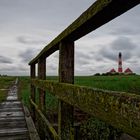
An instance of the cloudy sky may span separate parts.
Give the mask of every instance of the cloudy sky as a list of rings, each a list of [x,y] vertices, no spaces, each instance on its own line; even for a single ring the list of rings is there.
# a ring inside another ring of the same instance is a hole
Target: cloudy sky
[[[41,49],[42,49],[52,40],[59,34],[96,0],[93,0],[39,0],[0,0],[0,74],[17,75],[29,75],[29,68],[28,63],[32,58],[36,56]],[[117,69],[117,61],[118,53],[122,51],[123,59],[123,69],[128,67],[132,69],[136,73],[140,74],[140,18],[140,5],[139,5],[125,13],[107,24],[101,27],[89,34],[83,37],[75,42],[75,75],[91,75],[97,72],[106,72],[113,68]],[[51,56],[47,60],[47,75],[58,75],[58,51]]]

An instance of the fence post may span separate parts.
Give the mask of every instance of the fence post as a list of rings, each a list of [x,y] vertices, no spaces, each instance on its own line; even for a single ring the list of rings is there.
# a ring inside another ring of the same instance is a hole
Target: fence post
[[[38,59],[38,79],[43,80],[47,79],[46,78],[46,58],[44,57],[42,57]],[[41,89],[38,89],[39,95],[39,107],[44,114],[46,110],[45,101],[45,91]],[[38,129],[41,140],[45,140],[46,134],[45,135],[45,130],[42,128],[44,128],[44,124],[38,117]]]
[[[74,42],[66,41],[61,41],[59,45],[59,82],[65,83],[69,83],[74,84]],[[73,113],[74,111],[73,106],[69,105],[62,101],[59,101],[59,105],[58,120],[58,130],[59,138],[62,140],[70,140],[74,139],[74,135],[73,118]]]
[[[31,64],[30,69],[30,73],[31,79],[34,79],[35,77],[35,72],[36,74],[35,68],[35,64]],[[35,103],[35,91],[36,93],[35,89],[36,91],[34,84],[33,86],[31,82],[31,98]],[[31,105],[31,115],[34,121],[35,121],[35,110],[34,106]]]
[[[38,61],[38,79],[45,80],[46,78],[46,58],[40,58]],[[45,107],[45,91],[44,91],[41,89],[39,89],[39,106],[42,111],[44,111]]]

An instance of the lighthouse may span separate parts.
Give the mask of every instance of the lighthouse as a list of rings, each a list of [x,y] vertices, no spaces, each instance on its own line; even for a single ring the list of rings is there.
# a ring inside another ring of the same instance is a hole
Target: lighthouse
[[[122,73],[123,72],[122,65],[122,56],[121,52],[119,52],[118,59],[118,73]]]
[[[129,68],[127,68],[126,71],[125,69],[123,73],[122,62],[122,56],[121,52],[119,52],[118,59],[118,73],[121,75],[123,74],[128,75],[133,75],[136,73],[132,73],[134,72]],[[106,73],[113,75],[111,74],[116,74],[117,72],[113,67],[109,72]]]

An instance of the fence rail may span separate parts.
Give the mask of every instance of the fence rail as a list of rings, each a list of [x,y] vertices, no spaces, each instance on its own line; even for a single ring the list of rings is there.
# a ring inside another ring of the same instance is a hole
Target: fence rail
[[[140,127],[140,96],[132,94],[119,92],[106,91],[72,85],[74,82],[74,41],[94,30],[118,16],[122,14],[140,3],[140,0],[98,0],[67,28],[59,35],[38,54],[29,64],[31,67],[31,93],[32,115],[34,121],[37,121],[36,116],[37,118],[36,112],[37,110],[43,120],[46,121],[46,120],[42,114],[46,110],[45,105],[46,107],[45,96],[46,96],[45,91],[48,90],[55,96],[59,99],[58,118],[58,135],[59,139],[64,140],[71,140],[75,138],[73,133],[74,129],[73,124],[74,123],[73,114],[74,107],[78,107],[82,110],[108,123],[117,128],[121,129],[125,132],[135,137],[140,139],[140,133],[139,135]],[[59,50],[59,81],[58,83],[46,81],[46,58],[57,50]],[[37,87],[39,92],[39,106],[36,106],[35,97]],[[41,132],[41,140],[45,139],[45,130],[44,133]],[[36,77],[36,64],[38,64],[38,74]],[[42,127],[39,126],[40,131]],[[38,77],[38,80],[34,79]]]
[[[42,57],[42,56],[47,57],[57,50],[59,50],[59,43],[64,40],[68,40],[72,42],[76,40],[94,30],[106,23],[108,22],[132,8],[140,3],[140,0],[98,0],[90,7],[78,18],[69,26],[60,34],[41,51],[29,64],[38,63],[38,59]]]
[[[37,103],[36,105],[34,101],[33,103],[33,101],[30,97],[30,102],[35,108],[37,112],[45,124],[45,125],[51,133],[54,139],[54,140],[58,140],[59,139],[58,135],[56,131],[53,127],[52,125],[46,118],[37,105]]]
[[[140,137],[140,107],[139,109],[140,101],[140,95],[137,95],[123,92],[119,92],[103,90],[99,89],[91,88],[80,86],[74,86],[76,85],[62,83],[49,81],[45,80],[32,80],[32,84],[38,88],[40,88],[44,90],[48,90],[50,92],[59,99],[73,106],[77,107],[85,112],[98,118],[108,123],[117,128],[119,128],[125,132],[130,134],[131,135],[135,136]]]

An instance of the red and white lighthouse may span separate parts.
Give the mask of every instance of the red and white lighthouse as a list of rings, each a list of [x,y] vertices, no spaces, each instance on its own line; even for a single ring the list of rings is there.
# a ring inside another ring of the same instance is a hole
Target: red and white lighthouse
[[[122,56],[121,52],[119,52],[118,61],[118,73],[122,73],[123,72],[122,65]]]

